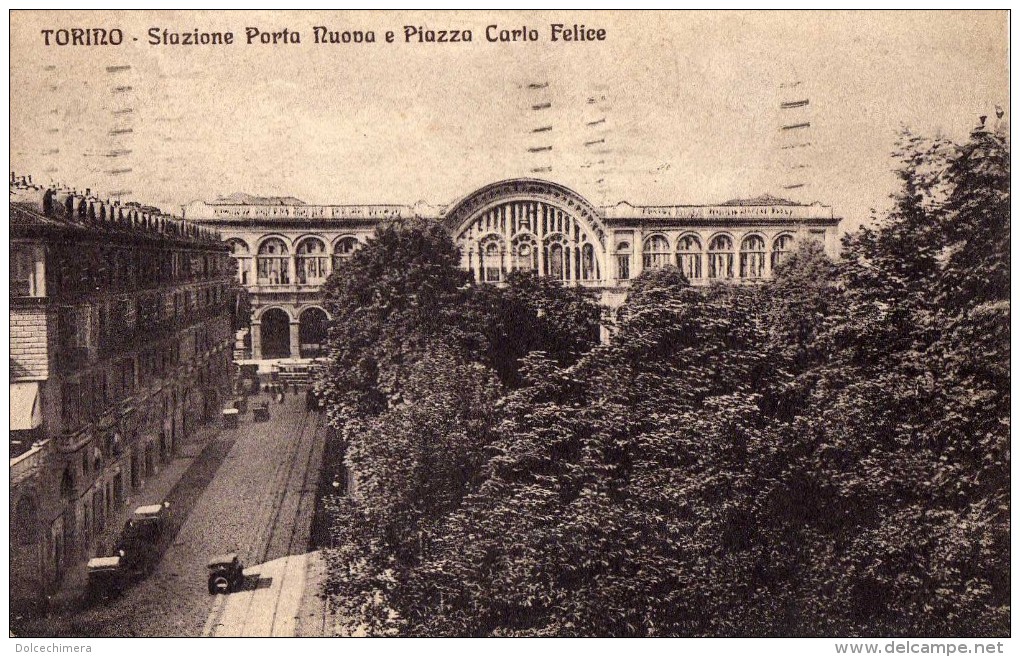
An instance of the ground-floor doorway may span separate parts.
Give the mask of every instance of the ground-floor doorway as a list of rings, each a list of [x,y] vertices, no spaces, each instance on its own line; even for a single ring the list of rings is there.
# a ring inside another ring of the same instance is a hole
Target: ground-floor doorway
[[[291,357],[290,342],[290,319],[286,312],[277,308],[273,308],[262,313],[260,327],[261,355],[263,359],[286,358]]]

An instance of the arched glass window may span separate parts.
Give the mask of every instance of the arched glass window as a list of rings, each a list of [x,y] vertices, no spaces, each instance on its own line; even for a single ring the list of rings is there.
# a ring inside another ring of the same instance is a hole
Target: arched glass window
[[[618,280],[628,280],[630,276],[631,244],[628,242],[621,242],[617,245],[616,254],[617,276]]]
[[[644,269],[657,269],[665,267],[669,262],[669,242],[663,235],[653,235],[646,240],[644,244],[643,257],[643,265]]]
[[[325,354],[328,336],[328,317],[321,308],[313,307],[302,311],[299,317],[299,349],[301,358],[314,358]]]
[[[734,274],[734,260],[733,243],[731,238],[725,235],[718,235],[711,240],[708,247],[709,255],[709,266],[708,274],[709,278],[716,279],[733,278]]]
[[[759,279],[764,277],[765,273],[765,256],[766,254],[764,238],[757,235],[749,235],[743,239],[741,244],[740,259],[740,277],[747,279]]]
[[[344,237],[337,242],[334,249],[333,258],[333,269],[335,270],[339,268],[343,262],[351,257],[360,245],[357,239],[353,237]]]
[[[484,242],[481,246],[482,270],[482,280],[485,282],[499,282],[502,278],[502,252],[501,245],[498,240],[491,239]]]
[[[683,272],[687,279],[691,281],[702,278],[702,247],[699,239],[693,235],[687,235],[680,238],[677,245],[677,267]]]
[[[232,239],[227,241],[231,254],[237,264],[236,278],[241,285],[248,285],[251,267],[251,256],[249,247],[243,240],[237,239]]]
[[[530,235],[520,235],[514,239],[512,246],[512,270],[531,271],[537,275],[538,273],[538,254],[537,243],[534,237]]]
[[[777,236],[774,241],[771,256],[771,265],[774,270],[787,256],[792,247],[793,240],[793,236],[788,234]]]
[[[317,238],[306,238],[300,242],[296,250],[296,275],[298,284],[321,284],[328,276],[328,258],[325,243]]]
[[[257,262],[259,285],[284,285],[289,284],[289,258],[287,248],[283,241],[277,238],[271,238],[264,241],[259,248]]]
[[[600,279],[600,274],[597,261],[595,257],[594,247],[590,244],[586,243],[581,246],[581,279],[587,281]]]
[[[546,271],[546,275],[550,278],[556,280],[565,280],[568,276],[567,272],[568,260],[564,252],[564,247],[560,239],[554,239],[546,243],[546,257],[545,261]]]

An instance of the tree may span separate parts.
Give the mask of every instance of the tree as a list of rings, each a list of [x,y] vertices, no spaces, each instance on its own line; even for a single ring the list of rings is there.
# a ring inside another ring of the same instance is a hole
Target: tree
[[[440,527],[423,564],[408,581],[403,605],[409,633],[465,635],[577,635],[708,634],[734,620],[709,613],[726,607],[717,594],[725,589],[709,572],[728,573],[727,581],[746,582],[730,591],[746,590],[754,558],[732,563],[718,557],[692,568],[691,544],[717,547],[720,539],[741,544],[739,526],[747,510],[719,504],[722,495],[742,490],[743,507],[749,507],[756,487],[747,482],[743,455],[759,420],[753,417],[755,380],[766,370],[755,346],[763,342],[762,322],[749,321],[757,296],[754,290],[722,286],[703,291],[689,288],[677,272],[649,273],[624,305],[618,330],[609,344],[594,349],[575,365],[565,368],[537,354],[527,359],[524,370],[528,385],[508,395],[484,481]],[[726,473],[694,466],[710,460]]]
[[[900,152],[902,188],[888,217],[844,239],[844,258],[833,264],[816,244],[804,243],[762,285],[693,287],[673,268],[647,272],[634,282],[609,342],[588,350],[514,348],[499,352],[515,389],[495,392],[477,361],[495,362],[485,340],[445,351],[449,360],[417,360],[416,398],[405,397],[360,425],[363,462],[373,462],[375,509],[352,506],[342,526],[354,536],[366,517],[384,533],[365,531],[337,570],[351,608],[374,632],[416,635],[998,636],[1009,632],[1009,308],[1007,272],[1009,145],[1000,135],[977,133],[963,146],[905,136]],[[487,291],[475,298],[496,299],[501,324],[485,329],[496,343],[515,326],[542,326],[530,291],[521,299]],[[585,304],[553,292],[536,296],[564,300],[561,317],[584,316]],[[392,499],[383,499],[392,471],[398,479]],[[438,482],[424,482],[416,472],[440,472]],[[475,415],[481,402],[491,402],[492,412]]]
[[[457,354],[439,344],[406,368],[405,394],[401,402],[374,416],[350,421],[347,433],[349,442],[346,459],[353,476],[350,496],[332,500],[332,535],[337,548],[326,553],[330,571],[329,590],[347,617],[355,618],[362,632],[379,636],[405,630],[399,602],[403,585],[418,564],[434,525],[459,505],[462,498],[479,483],[501,390],[492,372],[482,365],[460,361]]]
[[[391,599],[417,561],[428,529],[476,483],[500,387],[490,370],[475,361],[487,349],[481,319],[473,313],[473,289],[468,274],[459,268],[459,255],[445,229],[432,221],[389,225],[334,273],[326,285],[326,304],[335,319],[331,327],[329,364],[321,382],[327,394],[327,411],[346,442],[345,462],[350,475],[351,495],[330,500],[331,531],[335,548],[328,553],[330,593],[366,634],[387,634],[401,630],[401,619]]]
[[[598,343],[602,311],[593,294],[582,288],[566,287],[557,281],[522,271],[514,271],[507,274],[505,286],[482,285],[475,288],[474,301],[488,345],[484,360],[496,370],[505,386],[517,387],[523,383],[519,371],[521,359],[530,353],[538,351],[545,353],[560,365],[571,365]]]
[[[342,429],[348,420],[375,415],[399,401],[404,389],[404,366],[414,362],[437,343],[475,354],[483,349],[484,338],[478,329],[477,320],[463,312],[470,294],[470,275],[459,268],[459,254],[447,231],[437,222],[415,221],[404,224],[392,224],[380,229],[374,238],[336,270],[324,286],[327,308],[334,319],[330,327],[328,367],[323,380],[328,412],[335,425]]]
[[[806,630],[812,633],[949,636],[1002,634],[1008,627],[1008,376],[1008,300],[1004,269],[1008,192],[1008,145],[996,135],[977,133],[962,147],[907,136],[901,175],[905,190],[896,197],[897,206],[878,230],[865,230],[848,238],[839,272],[840,294],[818,342],[826,358],[809,372],[815,383],[794,424],[814,440],[799,470],[815,474],[814,496],[825,506],[826,516],[807,520],[804,536],[813,537],[815,558],[804,563],[794,597],[820,611]]]

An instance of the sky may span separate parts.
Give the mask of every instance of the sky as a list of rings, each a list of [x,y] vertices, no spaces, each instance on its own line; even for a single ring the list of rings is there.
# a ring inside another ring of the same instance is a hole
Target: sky
[[[1007,12],[448,12],[13,12],[11,16],[11,171],[158,206],[177,214],[181,205],[239,192],[296,197],[312,204],[451,202],[490,182],[527,175],[565,184],[598,205],[708,204],[765,193],[833,206],[846,231],[866,221],[896,188],[891,152],[900,129],[964,140],[980,114],[992,115],[997,104],[1009,109]],[[42,30],[73,26],[119,28],[125,36],[120,46],[45,46]],[[150,28],[175,32],[234,32],[231,46],[154,46],[147,41]],[[472,43],[404,43],[404,26],[472,32]],[[314,44],[312,27],[375,32],[376,43]],[[605,40],[579,43],[549,40],[553,22],[606,30]],[[300,44],[246,45],[245,28],[298,31]],[[536,30],[537,41],[489,44],[485,37],[486,26]],[[780,110],[780,102],[808,99],[809,105],[795,110]],[[792,121],[809,127],[782,131]]]

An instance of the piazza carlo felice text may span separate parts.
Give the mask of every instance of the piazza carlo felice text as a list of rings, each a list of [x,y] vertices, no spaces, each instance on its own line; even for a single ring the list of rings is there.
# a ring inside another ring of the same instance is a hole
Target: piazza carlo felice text
[[[522,43],[542,41],[567,44],[599,42],[607,40],[607,31],[603,28],[580,24],[552,23],[545,29],[523,26],[489,25],[482,30],[462,29],[436,29],[426,26],[403,25],[400,29],[374,30],[336,28],[325,26],[313,26],[305,30],[246,27],[241,31],[205,31],[195,28],[189,30],[161,27],[150,27],[143,37],[134,36],[119,27],[56,27],[40,30],[44,46],[71,47],[93,47],[118,46],[141,41],[151,46],[205,46],[321,44],[388,43],[424,44],[481,42],[496,43]]]

